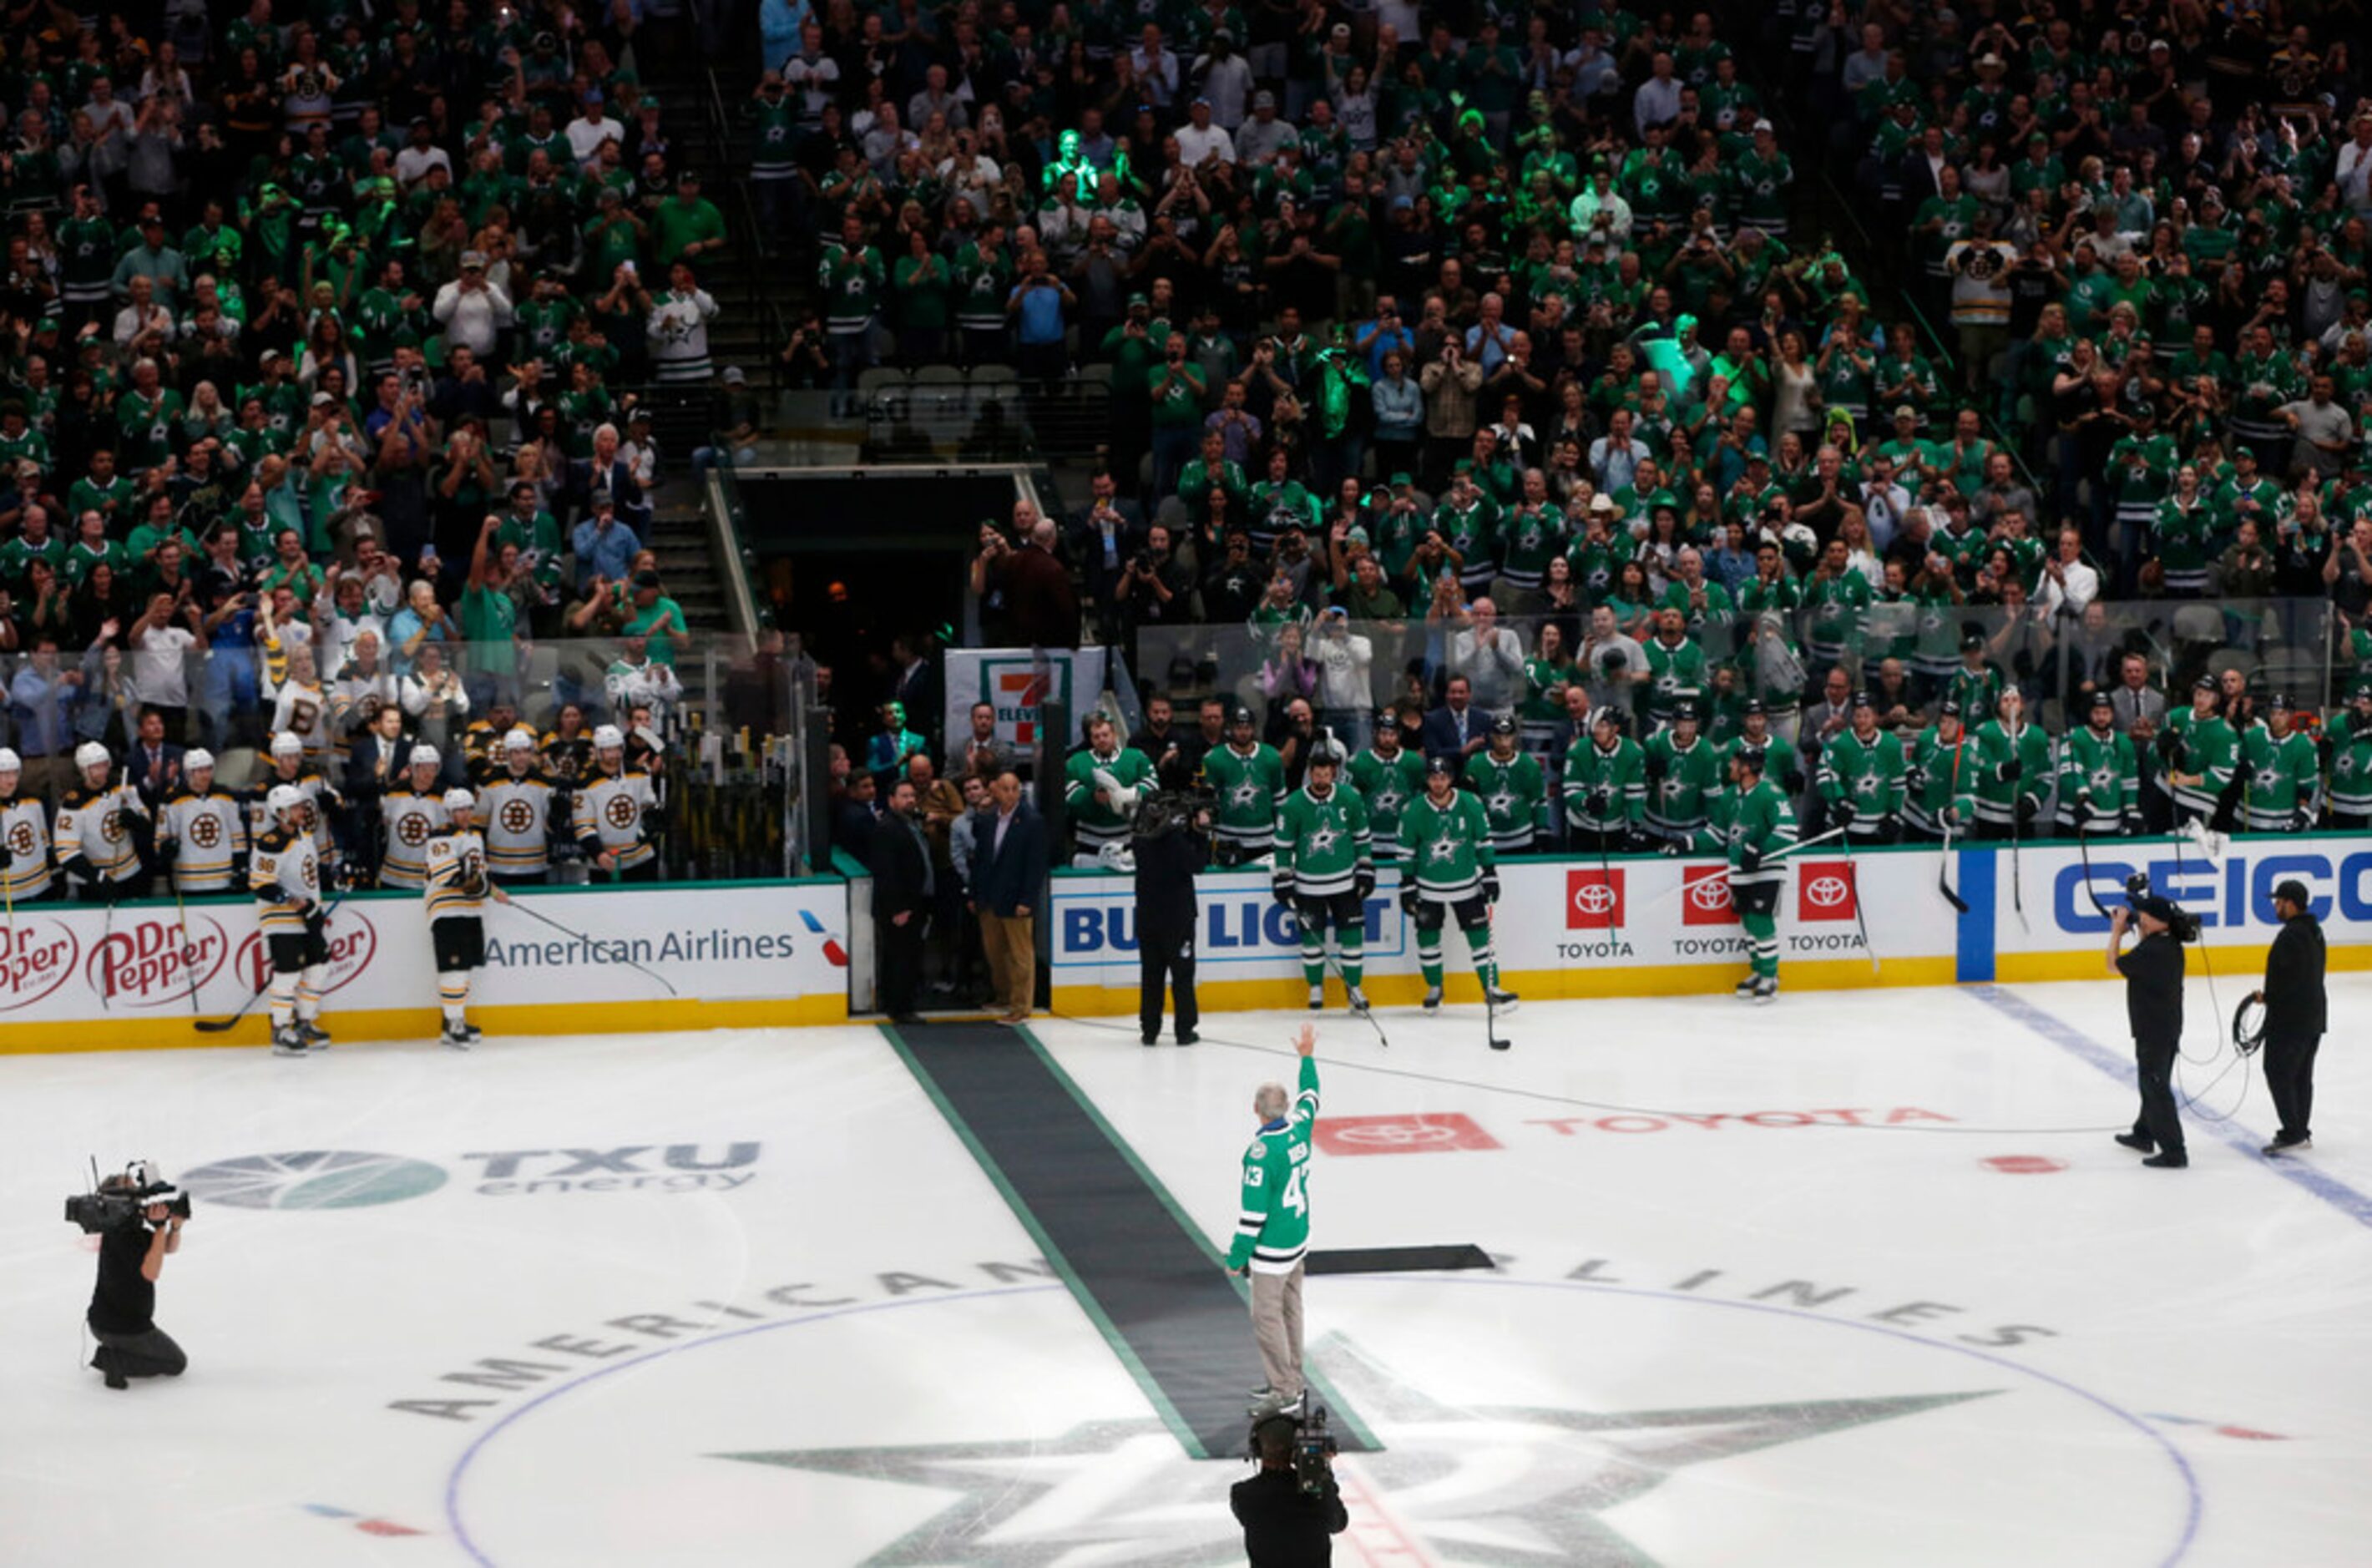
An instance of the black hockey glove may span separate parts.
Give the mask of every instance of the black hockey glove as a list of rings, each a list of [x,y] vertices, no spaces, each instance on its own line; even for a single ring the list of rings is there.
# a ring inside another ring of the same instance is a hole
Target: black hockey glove
[[[1403,883],[1400,890],[1399,900],[1404,915],[1413,915],[1419,900],[1416,884],[1413,878]]]
[[[2022,775],[2022,761],[2014,756],[1997,765],[1995,772],[1995,782],[2006,784],[2017,783]]]
[[[1837,826],[1849,828],[1856,821],[1857,812],[1855,804],[1850,799],[1838,801],[1831,808],[1833,820]]]
[[[2179,766],[2183,748],[2182,737],[2169,728],[2159,732],[2155,743],[2160,758],[2169,765]]]
[[[1747,845],[1739,848],[1738,870],[1752,874],[1761,868],[1763,857],[1762,852],[1754,846]]]
[[[14,855],[4,840],[0,840],[0,870],[5,870],[13,865]]]
[[[1353,888],[1355,895],[1363,904],[1374,893],[1377,884],[1377,877],[1372,865],[1362,865],[1355,871]]]
[[[1594,819],[1602,820],[1608,814],[1610,805],[1610,796],[1605,788],[1593,788],[1585,796],[1585,808],[1587,815]]]
[[[1501,884],[1496,869],[1485,869],[1482,874],[1482,896],[1486,902],[1495,904],[1501,897]]]
[[[85,855],[77,854],[67,860],[61,867],[62,874],[68,877],[78,879],[85,883],[96,883],[99,879],[99,873]]]
[[[2291,826],[2293,831],[2303,832],[2310,830],[2314,824],[2314,813],[2312,807],[2301,804],[2294,812]]]
[[[1290,871],[1278,871],[1273,875],[1272,896],[1275,902],[1289,909],[1293,906],[1295,880]]]
[[[1657,849],[1657,853],[1664,857],[1673,859],[1682,858],[1688,854],[1688,846],[1681,840],[1669,839],[1662,842]]]
[[[1650,853],[1657,847],[1657,840],[1645,830],[1634,828],[1625,833],[1625,849],[1627,853],[1639,854]]]
[[[2257,774],[2258,770],[2253,762],[2245,757],[2236,759],[2232,772],[2232,783],[2246,786]]]
[[[2031,824],[2039,813],[2040,802],[2034,796],[2021,795],[2017,800],[2016,808],[2018,822],[2023,826]]]

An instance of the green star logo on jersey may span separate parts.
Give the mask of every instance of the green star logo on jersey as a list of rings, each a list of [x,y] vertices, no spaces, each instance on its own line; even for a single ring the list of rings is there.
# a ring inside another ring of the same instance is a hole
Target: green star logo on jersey
[[[1429,859],[1438,862],[1447,862],[1454,860],[1460,847],[1459,842],[1453,836],[1444,835],[1432,842],[1428,847]]]
[[[1853,784],[1854,793],[1858,796],[1873,796],[1879,793],[1882,782],[1877,775],[1865,773],[1856,778]]]
[[[1230,805],[1250,806],[1258,802],[1262,792],[1257,781],[1248,778],[1238,783],[1231,790],[1229,796]]]
[[[1494,792],[1482,803],[1490,808],[1492,817],[1512,817],[1516,808],[1516,796],[1505,789]]]
[[[1403,1532],[1460,1561],[1613,1567],[1645,1560],[1608,1516],[1684,1469],[1982,1400],[1994,1389],[1640,1411],[1448,1405],[1405,1382],[1338,1334],[1312,1348],[1343,1399],[1366,1412],[1383,1448],[1352,1458],[1364,1493],[1382,1493]],[[869,1568],[1056,1568],[1071,1562],[1123,1562],[1190,1565],[1242,1561],[1242,1529],[1214,1502],[1210,1468],[1185,1458],[1161,1422],[1150,1418],[1085,1422],[1057,1435],[1005,1441],[723,1453],[713,1457],[817,1475],[921,1489],[953,1499],[862,1562]]]
[[[1341,836],[1338,830],[1330,826],[1321,826],[1312,830],[1307,836],[1306,846],[1311,855],[1322,855],[1331,851]]]

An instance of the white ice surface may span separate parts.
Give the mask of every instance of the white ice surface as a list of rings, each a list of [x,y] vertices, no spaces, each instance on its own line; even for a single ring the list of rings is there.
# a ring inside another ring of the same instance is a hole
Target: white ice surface
[[[1122,1563],[1236,1562],[1224,1493],[1238,1466],[1191,1463],[943,1117],[877,1033],[857,1028],[489,1041],[467,1056],[424,1045],[346,1047],[302,1063],[232,1049],[0,1060],[0,1565],[205,1564]],[[1753,1010],[1719,998],[1530,1005],[1503,1022],[1514,1051],[1486,1051],[1479,1009],[1383,1014],[1392,1044],[1339,1013],[1321,1019],[1325,1118],[1385,1118],[1383,1137],[1440,1138],[1457,1115],[1472,1147],[1318,1155],[1312,1186],[1320,1247],[1479,1243],[1499,1272],[1311,1280],[1312,1360],[1386,1449],[1343,1464],[1355,1522],[1338,1563],[2355,1563],[2366,1561],[2372,1459],[2372,1083],[2348,1027],[2372,1008],[2372,978],[2335,977],[2308,1179],[2291,1179],[2250,1152],[2273,1125],[2261,1080],[2209,1062],[2181,1071],[2226,1129],[2192,1117],[2189,1171],[2152,1171],[2110,1143],[2134,1096],[2095,1059],[1997,1003],[2024,1002],[2122,1061],[2122,994],[2113,983],[1811,995]],[[172,1171],[305,1150],[390,1156],[340,1175],[258,1177],[274,1202],[367,1196],[442,1172],[435,1191],[359,1206],[201,1207],[160,1286],[159,1321],[191,1353],[189,1376],[108,1393],[76,1354],[92,1259],[57,1208],[85,1166],[146,1156]],[[1041,1021],[1048,1051],[1195,1225],[1224,1246],[1254,1087],[1290,1075],[1292,1014],[1211,1015],[1200,1048],[1141,1050],[1131,1020]],[[2216,1049],[2208,993],[2193,982],[2192,1051]],[[487,1155],[535,1150],[494,1190]],[[1986,1162],[2021,1156],[2060,1167],[2019,1173]]]

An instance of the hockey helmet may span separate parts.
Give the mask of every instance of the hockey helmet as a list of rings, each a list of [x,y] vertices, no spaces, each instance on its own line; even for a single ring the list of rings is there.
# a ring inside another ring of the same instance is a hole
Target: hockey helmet
[[[1257,722],[1249,707],[1238,704],[1229,714],[1228,724],[1231,728],[1238,726],[1255,727]]]
[[[266,796],[266,808],[275,817],[302,808],[306,803],[304,794],[294,785],[279,784],[271,788]]]
[[[617,726],[605,724],[597,727],[593,736],[593,744],[597,750],[622,749],[624,744],[624,735]]]
[[[1313,768],[1322,765],[1339,770],[1344,765],[1346,759],[1343,749],[1330,738],[1314,746],[1308,753],[1308,765]]]
[[[2087,713],[2096,713],[2103,709],[2108,709],[2113,712],[2113,701],[2108,689],[2102,688],[2095,691],[2087,706]],[[2285,703],[2276,702],[2277,706],[2286,706]]]
[[[271,754],[275,758],[285,755],[301,755],[304,749],[304,740],[294,732],[283,730],[273,737],[270,747]]]
[[[1875,711],[1876,704],[1869,692],[1866,691],[1855,691],[1850,702],[1850,711],[1866,710]]]
[[[1494,719],[1489,727],[1489,734],[1493,737],[1514,737],[1518,733],[1517,724],[1512,716],[1502,714]]]
[[[1426,769],[1427,777],[1439,776],[1456,780],[1457,769],[1449,758],[1439,754],[1429,758]]]
[[[456,813],[467,813],[474,810],[475,799],[471,791],[465,788],[456,787],[447,791],[442,797],[442,803],[448,810]]]
[[[95,741],[87,741],[77,748],[75,754],[75,764],[77,772],[87,772],[95,767],[111,766],[112,755],[104,745]]]
[[[19,756],[11,749],[0,748],[0,774],[21,773],[22,764]]]
[[[183,761],[185,774],[212,770],[216,766],[216,760],[211,752],[202,749],[192,749],[186,753]],[[0,759],[0,772],[7,771],[8,764],[13,762],[13,754],[8,754],[5,759]]]
[[[441,768],[443,761],[442,753],[433,746],[424,744],[415,746],[409,754],[408,765],[413,767],[424,767]]]
[[[535,747],[535,740],[532,735],[523,728],[515,728],[507,733],[504,739],[504,749],[508,751],[532,751]]]

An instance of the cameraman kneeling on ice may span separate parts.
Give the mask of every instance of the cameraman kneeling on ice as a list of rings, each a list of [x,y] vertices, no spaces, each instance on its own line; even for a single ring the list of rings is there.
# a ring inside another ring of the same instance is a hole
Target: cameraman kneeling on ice
[[[130,1378],[180,1375],[188,1365],[185,1353],[153,1320],[157,1283],[165,1256],[178,1251],[183,1220],[166,1201],[149,1202],[138,1214],[102,1233],[96,1285],[86,1320],[99,1347],[91,1365],[103,1373],[109,1388],[124,1389]],[[142,1187],[131,1175],[116,1175],[102,1182],[100,1191],[136,1195]]]
[[[1298,1427],[1291,1418],[1280,1415],[1261,1422],[1254,1432],[1262,1469],[1257,1475],[1232,1486],[1231,1508],[1245,1532],[1245,1544],[1250,1568],[1323,1568],[1331,1562],[1331,1537],[1346,1529],[1349,1517],[1327,1459],[1322,1481],[1315,1493],[1304,1489],[1295,1469],[1294,1452]]]

